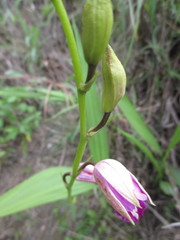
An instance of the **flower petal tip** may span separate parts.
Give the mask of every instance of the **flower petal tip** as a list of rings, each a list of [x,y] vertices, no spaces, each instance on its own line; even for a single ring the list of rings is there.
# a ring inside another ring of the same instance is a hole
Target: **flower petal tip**
[[[135,226],[135,225],[134,221],[131,221],[132,225]]]
[[[148,195],[148,201],[152,206],[156,206],[156,205]]]

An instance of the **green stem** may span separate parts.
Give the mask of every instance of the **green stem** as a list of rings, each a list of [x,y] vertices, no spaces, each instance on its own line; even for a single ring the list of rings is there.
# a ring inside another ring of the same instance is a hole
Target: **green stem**
[[[62,24],[63,29],[65,34],[68,46],[72,60],[74,72],[75,73],[76,83],[77,89],[79,89],[81,83],[83,83],[83,79],[82,70],[78,53],[78,51],[75,39],[70,22],[63,4],[62,0],[52,0],[58,15]],[[79,106],[80,124],[80,138],[78,146],[74,160],[73,165],[72,175],[69,184],[67,185],[68,195],[69,199],[71,199],[71,190],[74,182],[78,173],[78,168],[84,154],[87,142],[86,129],[86,104],[85,99],[86,101],[86,95],[79,90],[78,91],[78,102]]]
[[[71,190],[74,182],[78,174],[79,165],[82,159],[86,146],[87,142],[87,138],[80,138],[80,139],[76,153],[73,166],[73,169],[70,181],[67,186],[68,193],[68,197],[71,201]]]
[[[72,29],[66,10],[62,1],[63,0],[50,0],[52,1],[54,5],[58,15],[62,24],[63,29],[65,34],[68,46],[72,60],[74,70],[76,81],[77,88],[79,88],[80,83],[84,82],[83,81],[82,69],[81,66],[78,51],[74,35]]]

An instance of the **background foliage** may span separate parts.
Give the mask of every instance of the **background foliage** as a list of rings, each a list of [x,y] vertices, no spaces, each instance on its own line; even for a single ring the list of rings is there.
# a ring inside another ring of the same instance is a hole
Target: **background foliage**
[[[178,12],[180,8],[178,1],[134,0],[113,0],[115,21],[111,43],[116,52],[126,69],[128,80],[127,95],[119,104],[111,118],[107,128],[102,131],[90,142],[89,150],[94,160],[110,157],[119,160],[129,168],[140,180],[152,197],[157,206],[146,213],[139,225],[134,228],[118,219],[103,197],[96,189],[74,199],[76,204],[70,206],[66,200],[57,202],[8,217],[0,219],[0,239],[12,238],[19,239],[39,239],[149,239],[150,234],[154,239],[178,239],[179,233],[178,228],[168,224],[179,222],[179,190],[180,182],[179,161],[180,151],[178,146],[180,139],[180,129],[179,125],[180,73],[178,67],[178,53],[180,49],[179,26],[180,21]],[[51,3],[47,0],[34,1],[30,0],[23,1],[1,0],[0,5],[0,135],[0,192],[2,193],[36,173],[37,174],[8,193],[0,196],[0,215],[2,216],[45,203],[60,199],[61,171],[60,165],[68,166],[72,163],[77,143],[79,130],[76,97],[76,92],[69,55],[61,26]],[[101,91],[101,80],[99,76],[96,86],[90,93],[92,97],[87,102],[87,114],[90,126],[95,125],[101,117],[99,98]],[[78,45],[80,50],[80,37],[82,0],[73,1],[65,0],[65,4],[72,22]],[[80,193],[86,186],[81,186]],[[85,70],[87,65],[83,62]],[[85,157],[89,156],[88,150]]]

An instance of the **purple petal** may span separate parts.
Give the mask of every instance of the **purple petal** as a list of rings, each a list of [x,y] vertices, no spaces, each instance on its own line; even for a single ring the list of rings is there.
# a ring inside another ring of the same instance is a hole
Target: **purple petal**
[[[87,165],[80,173],[76,178],[76,180],[81,181],[87,182],[96,183],[95,179],[94,178],[93,172],[94,168],[95,167],[91,165]],[[81,166],[83,163],[80,164],[80,165]]]
[[[132,179],[135,189],[134,191],[136,196],[139,200],[145,201],[149,199],[148,198],[147,196],[142,190],[132,176]]]
[[[152,200],[148,194],[133,174],[126,169],[121,163],[115,160],[111,159],[105,159],[96,164],[93,171],[94,177],[97,183],[112,206],[115,210],[117,215],[121,217],[125,221],[133,223],[139,221],[143,214],[146,209],[145,201],[149,201],[152,205],[153,204]]]
[[[141,218],[144,212],[147,208],[146,203],[142,201],[139,201],[140,203],[141,208],[138,208],[138,212],[139,218]]]
[[[135,207],[134,211],[132,212],[128,212],[128,213],[133,221],[134,222],[138,222],[142,216],[147,207],[146,208],[146,204],[142,201],[140,201],[140,204],[141,208]],[[126,218],[116,211],[115,210],[116,215],[121,217],[121,219],[127,222],[130,222],[129,219]]]
[[[135,208],[134,204],[133,204],[126,199],[121,195],[108,183],[108,185],[111,190],[114,194],[115,196],[121,203],[125,208],[127,211],[131,211]]]
[[[115,160],[111,159],[105,159],[107,160],[103,160],[96,164],[94,170],[95,171],[94,174],[95,175],[97,171],[98,171],[103,179],[107,179],[105,180],[112,185],[115,190],[122,196],[132,203],[136,205],[138,205],[138,202],[134,192],[134,185],[132,181],[131,173],[119,162]]]
[[[139,182],[135,176],[131,173],[132,180],[135,187],[135,194],[137,194],[137,197],[138,199],[143,201],[146,200],[151,204],[155,206],[155,205],[149,195],[145,190],[141,184]]]
[[[126,210],[125,206],[129,209],[132,209],[132,207],[135,206],[132,204],[129,205],[129,202],[125,199],[123,197],[121,198],[121,196],[120,197],[118,193],[116,193],[116,191],[111,191],[114,190],[114,188],[112,188],[112,186],[109,185],[109,183],[106,181],[106,179],[104,179],[100,172],[96,168],[94,169],[95,180],[96,180],[96,182],[100,187],[105,196],[105,195],[111,205],[114,208],[115,211],[119,212],[122,216],[125,216],[127,219],[129,218],[129,221],[131,221],[132,224],[133,224],[133,221],[132,222],[127,210]],[[120,199],[122,200],[123,203],[121,203]],[[123,205],[123,203],[126,205]],[[125,201],[123,202],[123,200]]]

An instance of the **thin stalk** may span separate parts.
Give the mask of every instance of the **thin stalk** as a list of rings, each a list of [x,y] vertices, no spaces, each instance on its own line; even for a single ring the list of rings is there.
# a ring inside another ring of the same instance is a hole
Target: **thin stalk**
[[[80,139],[76,153],[73,166],[73,169],[70,181],[67,186],[68,193],[68,197],[70,201],[71,199],[71,190],[74,182],[78,174],[79,165],[82,159],[86,146],[87,142],[87,138],[80,138]]]
[[[78,90],[80,85],[83,81],[82,69],[81,67],[80,60],[76,43],[75,39],[70,22],[63,4],[62,0],[52,0],[58,15],[62,24],[63,29],[65,34],[68,46],[72,60],[74,72],[75,74],[76,83],[78,94],[79,113],[80,119],[80,138],[76,153],[73,164],[72,175],[70,181],[67,185],[68,195],[69,199],[71,199],[71,190],[74,182],[78,173],[78,168],[84,154],[87,142],[86,129],[86,102],[85,104],[86,97],[85,93],[83,93],[79,90]]]
[[[79,88],[80,83],[84,82],[83,81],[82,69],[81,67],[80,60],[76,43],[74,35],[72,29],[66,10],[62,1],[63,0],[51,0],[54,5],[55,8],[59,17],[65,34],[68,46],[72,60],[74,72],[75,74],[77,88]]]
[[[91,133],[96,132],[105,126],[110,116],[111,112],[105,112],[99,124],[95,127],[94,128],[89,130],[88,133],[89,134],[91,135]]]

